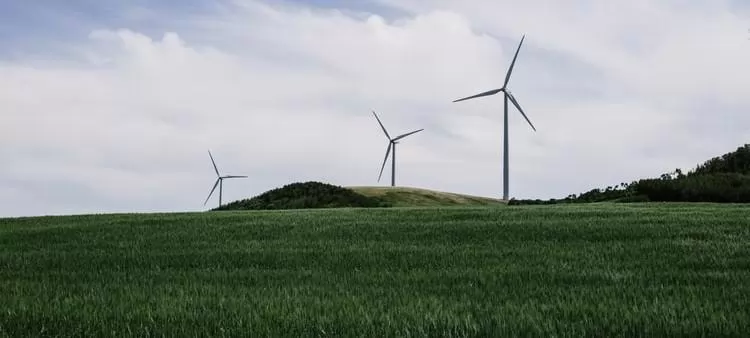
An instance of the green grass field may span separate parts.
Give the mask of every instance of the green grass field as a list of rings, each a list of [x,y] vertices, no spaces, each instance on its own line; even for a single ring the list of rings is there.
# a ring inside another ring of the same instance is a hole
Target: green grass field
[[[502,200],[496,199],[429,190],[417,188],[399,187],[348,187],[360,194],[370,197],[376,197],[380,198],[394,207],[436,207],[459,206],[501,206],[506,204]]]
[[[0,219],[0,336],[302,336],[373,337],[412,336],[624,336],[746,336],[750,331],[750,207],[736,205],[660,204],[624,205],[604,204],[525,207],[354,209],[265,212],[227,212],[151,215],[115,215]]]

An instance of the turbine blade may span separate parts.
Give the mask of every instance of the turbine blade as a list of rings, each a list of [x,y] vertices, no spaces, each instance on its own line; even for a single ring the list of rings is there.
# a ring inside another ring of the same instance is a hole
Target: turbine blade
[[[467,97],[453,101],[454,103],[457,102],[468,100],[481,97],[487,96],[494,95],[502,91],[504,89],[495,89],[493,90],[492,90],[475,95]]]
[[[212,162],[214,168],[217,175],[218,176],[220,176],[218,169],[210,151],[210,149],[208,152]]]
[[[506,78],[503,87],[507,87],[512,72],[518,56],[520,50],[525,38],[524,34],[519,44],[516,52],[513,59],[508,71],[506,75]]]
[[[208,201],[219,184],[219,183],[221,179],[222,178],[218,178],[215,183],[207,198],[204,203],[204,207]]]
[[[514,106],[516,107],[526,120],[534,131],[536,131],[535,127],[534,126],[529,119],[515,98],[511,93],[505,93],[509,96],[508,97]]]
[[[391,138],[386,129],[375,112],[376,111],[373,111],[373,115],[374,115],[377,121],[381,127],[385,134],[388,138],[390,141],[391,139]]]
[[[385,156],[383,163],[381,167],[380,173],[378,178],[378,182],[379,182],[382,176],[382,174],[388,158],[389,157],[392,145],[392,142],[389,142],[389,143]]]
[[[420,130],[413,131],[399,136],[394,139],[393,140],[393,141],[397,141],[404,138],[408,136],[419,132],[425,130],[423,129],[418,129]]]
[[[227,176],[222,177],[225,178],[229,179],[233,178],[248,178],[248,176],[241,176],[233,175],[229,175]]]

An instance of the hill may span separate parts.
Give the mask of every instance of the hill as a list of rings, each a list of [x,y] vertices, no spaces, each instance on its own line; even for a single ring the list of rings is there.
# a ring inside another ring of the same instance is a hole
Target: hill
[[[727,203],[750,203],[750,145],[746,144],[735,151],[711,159],[698,166],[686,174],[680,169],[664,174],[657,178],[642,179],[631,183],[622,183],[602,189],[594,189],[584,193],[571,195],[563,199],[543,201],[539,200],[512,200],[509,204],[546,204],[569,203],[612,202],[643,202],[647,201],[664,202],[704,202]]]
[[[750,234],[747,230],[750,208],[734,205],[608,204],[525,207],[345,209],[168,214],[114,215],[0,219],[0,337],[136,337],[209,336],[232,337],[614,337],[744,337],[750,330]]]
[[[725,154],[720,157],[716,157],[705,162],[692,171],[688,176],[695,175],[703,175],[723,173],[750,174],[750,144],[745,144],[744,146],[740,147],[735,151],[730,153]]]
[[[389,204],[396,207],[425,207],[448,206],[481,206],[504,205],[503,200],[489,198],[434,191],[424,189],[405,187],[348,187],[361,195],[380,199]]]
[[[233,202],[213,210],[277,210],[323,208],[354,208],[386,207],[390,205],[376,197],[365,196],[346,188],[318,182],[305,182],[303,183],[293,183],[266,192],[253,198]]]
[[[504,205],[503,200],[415,188],[399,187],[341,187],[318,182],[303,182],[290,184],[264,193],[252,198],[229,203],[213,210],[278,210],[301,209],[330,208],[361,208],[384,207],[428,207],[451,206],[483,206]]]

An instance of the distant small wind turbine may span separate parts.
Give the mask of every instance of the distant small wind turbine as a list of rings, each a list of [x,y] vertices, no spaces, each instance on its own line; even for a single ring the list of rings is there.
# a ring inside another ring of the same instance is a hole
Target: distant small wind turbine
[[[222,201],[223,181],[225,179],[242,178],[246,178],[249,176],[237,176],[233,175],[221,176],[219,172],[213,157],[209,149],[208,152],[212,162],[214,168],[218,178],[217,179],[204,204],[205,206],[218,185],[219,189],[219,207],[223,206],[222,205]]]
[[[383,163],[381,167],[380,173],[378,178],[378,182],[380,182],[384,168],[392,149],[393,150],[392,159],[392,171],[391,186],[395,186],[396,170],[396,146],[399,142],[398,141],[406,137],[424,130],[425,129],[421,129],[400,135],[394,138],[391,138],[386,129],[375,112],[373,110],[373,114],[389,141],[389,143]]]
[[[494,95],[503,91],[504,97],[504,167],[503,180],[504,184],[503,191],[503,199],[507,201],[509,198],[509,161],[508,128],[508,100],[516,107],[526,120],[534,131],[537,131],[526,115],[516,99],[507,87],[519,52],[525,38],[525,34],[522,38],[508,71],[502,88],[492,90],[475,95],[453,101],[454,102],[458,102],[486,96]]]

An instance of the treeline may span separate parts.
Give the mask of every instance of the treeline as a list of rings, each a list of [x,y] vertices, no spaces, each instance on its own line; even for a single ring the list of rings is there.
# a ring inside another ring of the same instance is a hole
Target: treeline
[[[562,199],[540,200],[511,200],[509,204],[513,205],[526,204],[590,203],[597,202],[695,202],[740,203],[750,203],[750,145],[746,144],[735,151],[707,161],[686,174],[679,169],[669,173],[662,174],[659,178],[643,179],[629,183],[623,183],[603,189],[596,189],[577,195],[571,195]]]
[[[280,188],[274,189],[252,198],[233,202],[212,210],[269,210],[323,208],[337,208],[354,207],[363,208],[386,207],[391,206],[379,198],[364,196],[346,188],[318,182],[305,182],[286,185]]]

